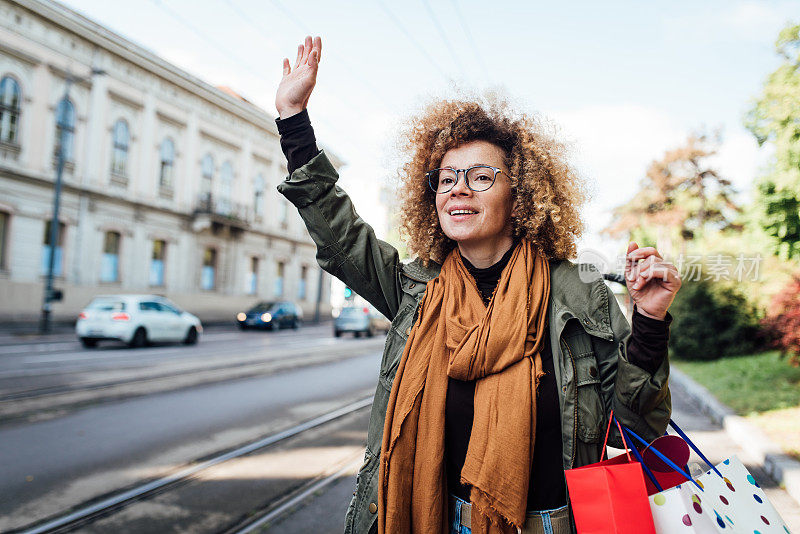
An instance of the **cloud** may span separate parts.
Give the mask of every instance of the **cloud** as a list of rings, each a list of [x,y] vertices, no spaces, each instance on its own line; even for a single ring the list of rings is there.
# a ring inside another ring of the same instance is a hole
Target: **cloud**
[[[765,2],[749,0],[735,4],[732,9],[723,15],[722,20],[723,25],[735,31],[738,37],[743,37],[751,40],[760,41],[767,37],[774,41],[777,31],[793,18],[797,18],[797,4],[793,2],[786,2],[769,4]]]

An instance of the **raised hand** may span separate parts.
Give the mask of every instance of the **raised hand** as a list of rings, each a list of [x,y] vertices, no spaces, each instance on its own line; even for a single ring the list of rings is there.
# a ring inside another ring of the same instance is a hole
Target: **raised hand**
[[[315,85],[319,62],[321,58],[322,44],[320,37],[307,36],[304,43],[298,46],[297,58],[294,67],[290,67],[289,58],[283,58],[283,76],[277,90],[275,104],[281,119],[298,113],[305,109]]]
[[[639,248],[635,241],[628,245],[625,274],[629,293],[641,314],[657,319],[663,320],[681,285],[681,281],[677,268],[670,263],[665,261],[654,247],[647,247]]]

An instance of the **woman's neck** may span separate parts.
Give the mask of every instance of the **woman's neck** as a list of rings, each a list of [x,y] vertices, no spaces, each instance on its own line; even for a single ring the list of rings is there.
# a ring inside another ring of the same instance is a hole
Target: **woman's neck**
[[[489,243],[484,243],[473,245],[466,243],[458,243],[459,252],[471,265],[477,268],[486,268],[491,266],[498,262],[508,250],[512,247],[514,242],[511,236],[504,236],[493,240]]]

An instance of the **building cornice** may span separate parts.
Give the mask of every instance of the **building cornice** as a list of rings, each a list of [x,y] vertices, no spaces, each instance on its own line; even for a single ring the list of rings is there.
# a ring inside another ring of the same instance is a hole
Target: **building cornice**
[[[13,57],[30,65],[35,66],[39,64],[41,60],[32,55],[31,55],[0,42],[0,52]]]

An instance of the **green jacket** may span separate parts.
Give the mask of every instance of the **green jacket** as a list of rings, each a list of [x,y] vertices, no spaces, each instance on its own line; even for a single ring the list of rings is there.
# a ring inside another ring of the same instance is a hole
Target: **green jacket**
[[[598,271],[589,264],[575,264],[567,260],[550,260],[551,292],[548,310],[549,324],[562,424],[563,466],[567,469],[599,461],[608,415],[612,408],[621,422],[649,441],[664,433],[671,414],[671,400],[668,386],[669,364],[667,358],[653,375],[628,361],[626,349],[631,327]],[[317,259],[321,267],[344,282],[392,321],[384,349],[370,420],[364,462],[357,476],[357,487],[346,515],[345,534],[366,534],[377,519],[379,458],[386,407],[396,370],[428,281],[438,275],[441,266],[432,263],[426,268],[417,260],[404,264],[394,247],[376,237],[372,228],[358,216],[347,194],[336,185],[338,174],[323,152],[279,184],[278,190],[296,206],[318,248]],[[611,446],[622,447],[617,431],[608,439]]]

